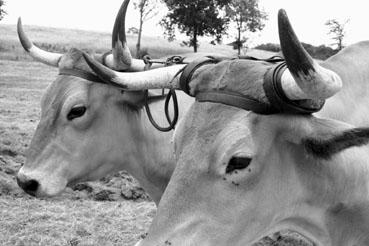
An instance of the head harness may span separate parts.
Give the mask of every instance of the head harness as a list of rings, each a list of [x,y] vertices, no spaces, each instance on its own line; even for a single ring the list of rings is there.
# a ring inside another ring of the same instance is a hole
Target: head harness
[[[231,59],[241,59],[268,62],[274,64],[265,74],[264,77],[263,87],[269,103],[259,101],[251,97],[250,96],[224,90],[212,90],[200,92],[195,92],[195,95],[191,95],[189,89],[189,84],[195,71],[201,66],[209,64],[215,64],[223,60],[216,59],[212,57],[207,57],[201,58],[187,65],[182,73],[180,80],[180,88],[189,95],[194,96],[200,102],[211,102],[220,103],[236,107],[264,115],[281,113],[294,114],[310,114],[318,111],[324,106],[324,101],[317,102],[312,100],[290,100],[285,94],[281,85],[281,79],[283,72],[287,69],[287,65],[282,57],[276,56],[266,59],[260,59],[249,56],[239,56],[241,57]]]
[[[198,102],[214,102],[232,106],[264,115],[281,113],[294,114],[310,114],[319,111],[323,106],[325,101],[303,100],[290,100],[285,94],[281,85],[281,79],[283,72],[288,68],[282,57],[276,56],[266,59],[260,59],[249,56],[241,56],[237,58],[227,58],[217,59],[210,56],[206,56],[189,63],[184,62],[185,57],[179,56],[173,56],[165,60],[153,60],[146,56],[142,59],[146,62],[146,70],[150,68],[153,63],[160,63],[169,66],[175,64],[188,64],[183,70],[179,71],[175,78],[180,74],[180,88],[189,95],[195,97]],[[259,101],[249,96],[224,90],[213,90],[198,92],[194,95],[191,95],[189,85],[193,75],[197,69],[204,65],[215,64],[224,60],[233,60],[239,59],[268,62],[274,65],[265,73],[263,87],[269,103]],[[163,90],[163,94],[155,97],[159,99],[165,99],[165,113],[169,126],[167,127],[162,127],[157,124],[153,118],[149,106],[150,97],[147,91],[145,93],[145,108],[149,119],[155,128],[161,131],[169,131],[175,128],[178,118],[178,105],[175,90],[171,89],[166,95]],[[94,73],[75,68],[71,69],[62,68],[59,72],[60,75],[67,75],[79,77],[90,81],[107,84]],[[173,101],[174,115],[172,119],[169,113],[169,102],[172,97]]]

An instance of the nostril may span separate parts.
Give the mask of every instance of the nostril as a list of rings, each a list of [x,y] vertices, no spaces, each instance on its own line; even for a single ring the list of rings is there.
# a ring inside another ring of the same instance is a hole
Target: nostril
[[[28,181],[26,185],[28,190],[34,192],[36,192],[38,188],[39,184],[36,180],[31,180],[29,181]]]
[[[38,181],[32,179],[30,180],[26,180],[24,181],[17,177],[17,182],[20,187],[26,192],[31,195],[35,196],[37,190],[39,186],[39,185]]]

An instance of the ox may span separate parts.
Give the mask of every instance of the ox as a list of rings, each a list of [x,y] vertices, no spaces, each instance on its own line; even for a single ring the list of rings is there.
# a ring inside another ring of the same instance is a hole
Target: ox
[[[83,59],[81,50],[72,49],[65,54],[60,54],[43,51],[33,44],[26,35],[19,19],[18,26],[18,32],[20,40],[25,50],[35,59],[51,66],[58,67],[60,73],[54,82],[52,82],[46,91],[41,102],[41,118],[29,148],[24,166],[19,170],[17,177],[18,184],[29,194],[40,197],[57,195],[68,185],[87,180],[96,180],[111,172],[126,170],[136,178],[157,204],[168,182],[174,168],[174,163],[172,141],[172,132],[162,133],[156,130],[150,123],[143,108],[145,99],[145,91],[128,92],[106,84],[96,82],[96,77]],[[113,32],[113,54],[93,56],[102,64],[115,70],[132,71],[143,71],[146,64],[141,60],[132,58],[126,42],[124,21],[127,7],[129,1],[125,1],[122,6],[117,16]],[[162,103],[153,100],[150,104],[154,119],[162,126],[166,123],[162,110]],[[184,113],[194,99],[182,93],[179,97],[179,112]],[[184,60],[189,62],[193,59],[189,56]],[[160,65],[153,65],[153,69]]]
[[[192,106],[175,132],[175,152],[177,164],[166,190],[160,202],[156,216],[149,230],[148,235],[139,246],[168,245],[257,245],[261,238],[280,231],[288,231],[295,236],[294,246],[299,239],[304,245],[333,245],[338,246],[369,245],[369,153],[366,145],[369,141],[369,128],[356,128],[336,119],[355,124],[368,124],[369,109],[366,104],[369,90],[368,86],[369,42],[363,42],[347,48],[335,56],[319,64],[308,55],[299,42],[283,9],[278,15],[281,46],[288,68],[277,78],[284,97],[294,104],[302,103],[311,108],[320,109],[322,101],[332,96],[318,115],[326,118],[304,114],[285,112],[281,106],[272,104],[263,85],[266,75],[276,66],[267,62],[244,60],[228,60],[213,64],[207,64],[197,69],[189,80],[188,93],[199,98]],[[119,84],[127,89],[170,88],[184,88],[180,80],[171,78],[184,67],[179,66],[132,74],[116,72],[102,66],[90,57],[84,55],[90,66],[101,78]],[[248,98],[278,109],[273,115],[265,115],[246,110],[197,97],[209,92],[219,95],[230,94]]]

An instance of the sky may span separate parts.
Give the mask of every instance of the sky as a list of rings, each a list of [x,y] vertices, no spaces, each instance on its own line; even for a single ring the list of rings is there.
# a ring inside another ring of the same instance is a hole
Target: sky
[[[310,0],[306,1],[294,0],[259,0],[259,5],[268,15],[268,19],[265,23],[265,28],[260,32],[250,35],[251,39],[251,46],[262,43],[279,43],[277,21],[277,14],[279,9],[283,8],[286,10],[291,22],[300,41],[316,45],[329,45],[334,42],[328,34],[328,28],[324,23],[330,19],[336,19],[342,22],[349,20],[346,26],[346,36],[344,40],[346,45],[360,41],[369,39],[369,29],[366,25],[369,21],[369,14],[366,2],[363,0]],[[15,24],[20,15],[24,25],[34,25],[78,29],[111,32],[115,17],[123,0],[108,0],[104,1],[90,0],[5,0],[5,9],[8,13],[0,23],[3,24]],[[144,25],[144,35],[149,36],[163,36],[163,29],[157,24],[166,11],[165,7],[161,7],[159,13]],[[139,18],[138,11],[133,8],[133,4],[131,2],[127,15],[127,28],[134,26],[138,27]],[[229,35],[235,32],[229,29]],[[225,41],[229,40],[233,37],[230,35]]]

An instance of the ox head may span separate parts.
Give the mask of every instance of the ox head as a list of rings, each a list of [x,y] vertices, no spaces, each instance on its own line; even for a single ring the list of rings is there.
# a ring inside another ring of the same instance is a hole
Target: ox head
[[[331,120],[318,119],[312,116],[279,114],[270,116],[260,115],[234,107],[211,102],[195,102],[176,131],[175,140],[176,167],[158,208],[157,214],[150,228],[148,235],[139,246],[166,245],[262,245],[257,243],[264,237],[282,231],[287,232],[294,245],[335,245],[365,245],[369,243],[368,148],[364,146],[368,141],[368,129],[355,129],[350,126]],[[281,45],[288,68],[281,76],[282,89],[290,100],[311,100],[317,102],[337,93],[341,87],[341,79],[335,73],[320,66],[308,55],[297,40],[284,11],[279,12],[279,24]],[[232,60],[204,66],[196,71],[189,84],[189,93],[193,95],[206,91],[226,91],[246,95],[257,101],[269,103],[262,85],[265,75],[273,65],[265,62]],[[130,89],[147,88],[180,88],[180,82],[172,77],[183,68],[174,67],[136,74],[118,73],[104,68],[90,58],[85,56],[89,64],[100,77]]]
[[[60,73],[47,89],[41,103],[41,118],[29,148],[26,158],[26,162],[17,175],[18,184],[29,194],[37,196],[52,196],[61,192],[67,185],[86,180],[93,180],[102,177],[110,172],[126,168],[128,162],[133,166],[138,165],[132,156],[141,152],[140,148],[145,148],[142,131],[138,130],[142,125],[140,119],[140,109],[143,105],[144,91],[129,92],[101,83],[94,82],[99,80],[86,63],[80,50],[72,49],[65,54],[52,53],[40,49],[31,42],[23,30],[21,20],[18,21],[18,32],[20,40],[24,48],[32,57],[41,62],[58,68]],[[104,66],[117,70],[130,71],[142,71],[145,65],[142,60],[132,59],[127,46],[124,26],[124,19],[128,1],[125,1],[118,14],[113,33],[112,54],[93,56]],[[150,143],[156,145],[155,141]]]
[[[369,201],[368,180],[369,175],[368,160],[368,146],[362,146],[369,142],[369,129],[359,129],[331,120],[317,118],[310,116],[284,115],[262,116],[213,103],[200,103],[196,102],[179,130],[176,141],[177,165],[161,201],[147,238],[139,246],[164,245],[199,245],[282,245],[284,240],[294,245],[367,245],[369,241]],[[285,238],[274,236],[281,232],[285,234]]]

